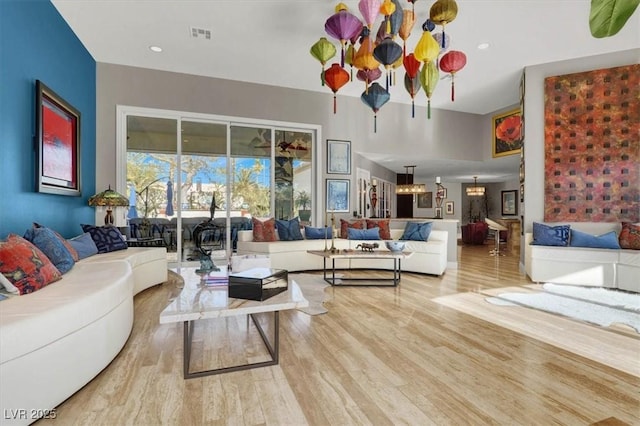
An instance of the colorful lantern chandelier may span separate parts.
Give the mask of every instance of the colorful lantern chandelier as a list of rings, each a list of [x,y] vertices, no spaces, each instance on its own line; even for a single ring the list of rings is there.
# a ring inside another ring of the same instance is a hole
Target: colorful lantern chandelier
[[[353,79],[352,67],[357,69],[357,79],[365,82],[365,89],[361,96],[362,101],[376,114],[391,97],[389,90],[395,83],[395,70],[404,64],[405,71],[404,86],[412,101],[411,115],[415,117],[414,101],[422,86],[427,98],[427,117],[431,118],[431,98],[439,80],[441,71],[451,76],[451,101],[455,101],[454,76],[466,66],[467,58],[463,52],[454,50],[448,51],[451,44],[451,36],[445,29],[458,15],[458,6],[455,0],[436,0],[431,6],[422,23],[422,35],[412,51],[408,42],[419,14],[415,7],[416,0],[406,0],[412,6],[406,9],[402,8],[401,0],[359,0],[358,7],[361,18],[350,12],[344,3],[337,4],[332,15],[325,22],[326,34],[340,43],[341,53],[340,63],[335,63],[325,71],[325,66],[337,52],[336,48],[326,37],[322,37],[311,47],[310,54],[322,64],[321,83],[328,86],[334,94],[334,113],[336,113],[336,95],[338,90]],[[386,83],[384,87],[375,82],[382,74],[381,65],[386,71]],[[345,71],[345,65],[351,66],[351,72]],[[442,32],[433,33],[438,25]],[[401,39],[402,43],[396,42],[396,35]],[[374,132],[377,127],[374,116]]]

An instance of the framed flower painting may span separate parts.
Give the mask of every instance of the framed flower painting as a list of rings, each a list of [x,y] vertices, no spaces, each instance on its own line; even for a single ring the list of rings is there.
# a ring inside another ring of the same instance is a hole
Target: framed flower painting
[[[521,108],[519,108],[493,117],[492,122],[493,135],[492,142],[492,156],[495,158],[515,154],[519,154],[523,143],[522,125],[523,125]]]

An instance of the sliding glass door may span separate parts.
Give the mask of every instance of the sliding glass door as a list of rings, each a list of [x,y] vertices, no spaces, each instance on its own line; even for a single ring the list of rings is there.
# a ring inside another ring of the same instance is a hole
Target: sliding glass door
[[[316,189],[314,169],[316,130],[266,123],[256,124],[236,120],[222,120],[207,116],[192,117],[192,114],[172,114],[162,111],[119,107],[124,129],[120,132],[125,142],[121,143],[126,184],[131,206],[128,216],[129,238],[167,247],[170,260],[178,263],[197,262],[203,254],[219,260],[227,259],[237,248],[238,232],[251,229],[251,217],[286,219],[299,217],[302,224],[311,224]]]

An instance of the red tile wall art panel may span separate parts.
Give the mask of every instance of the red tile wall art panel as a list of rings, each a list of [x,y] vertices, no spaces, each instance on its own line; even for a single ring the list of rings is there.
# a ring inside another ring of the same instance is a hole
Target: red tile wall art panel
[[[545,197],[544,221],[601,222],[640,222],[640,64],[545,78]]]

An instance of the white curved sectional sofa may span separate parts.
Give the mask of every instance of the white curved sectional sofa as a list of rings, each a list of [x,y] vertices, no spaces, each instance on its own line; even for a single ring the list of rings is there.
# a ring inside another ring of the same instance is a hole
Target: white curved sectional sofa
[[[325,239],[309,239],[293,241],[253,242],[253,233],[250,229],[238,232],[237,255],[255,254],[269,255],[272,268],[285,269],[291,272],[323,269],[323,258],[318,256],[307,253],[307,250],[322,250],[325,246]],[[435,275],[441,275],[446,271],[447,263],[448,231],[432,230],[427,241],[407,241],[405,251],[413,252],[413,256],[402,260],[401,266],[403,271]],[[365,259],[343,260],[337,259],[336,264],[336,269],[393,269],[393,260],[386,261],[378,259]],[[339,249],[355,249],[358,244],[378,242],[381,250],[386,250],[383,240],[374,241],[370,240],[365,241],[334,238],[334,246]],[[397,240],[401,237],[404,231],[403,229],[390,229],[392,239]],[[326,243],[331,247],[331,239]]]
[[[0,425],[19,425],[32,423],[43,416],[89,382],[113,360],[127,341],[133,326],[133,296],[147,288],[167,280],[166,250],[162,248],[129,248],[125,250],[95,255],[80,261],[60,280],[30,294],[12,297],[0,302],[0,414]]]

